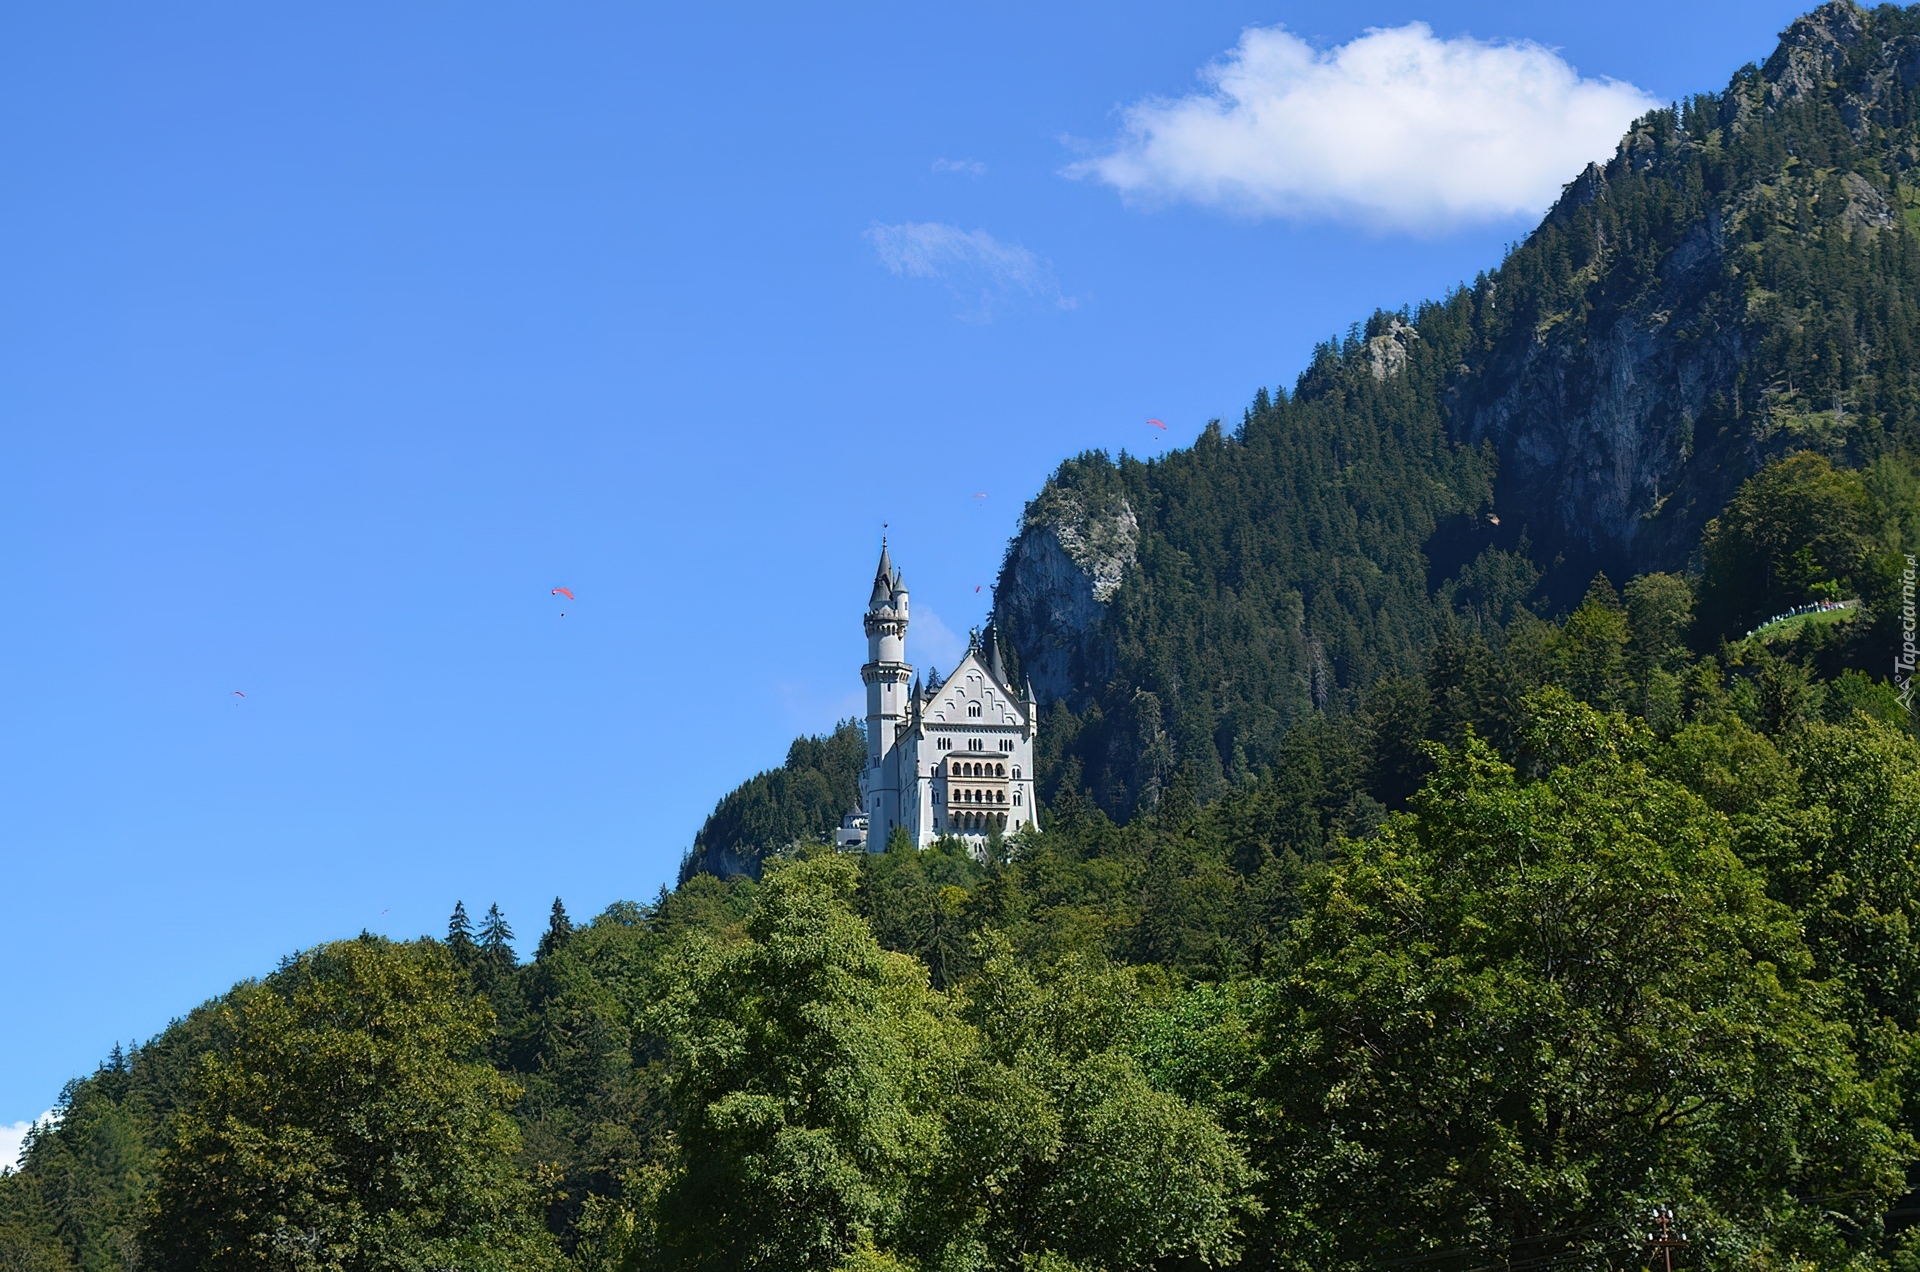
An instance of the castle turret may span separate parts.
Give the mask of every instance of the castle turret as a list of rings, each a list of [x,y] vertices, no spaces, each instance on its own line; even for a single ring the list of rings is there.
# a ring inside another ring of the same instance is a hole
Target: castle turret
[[[902,576],[892,563],[885,539],[863,623],[869,646],[869,661],[861,669],[867,693],[866,726],[869,762],[862,781],[864,806],[868,815],[870,833],[883,843],[888,832],[900,823],[900,776],[893,755],[899,725],[905,720],[911,694],[912,668],[905,660],[905,636],[909,621],[909,593]]]

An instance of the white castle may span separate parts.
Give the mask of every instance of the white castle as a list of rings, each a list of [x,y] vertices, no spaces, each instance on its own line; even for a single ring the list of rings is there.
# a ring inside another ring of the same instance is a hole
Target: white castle
[[[1029,684],[1020,692],[1010,684],[992,626],[945,680],[923,685],[905,658],[905,637],[909,621],[909,592],[884,543],[864,620],[870,660],[860,670],[866,689],[867,765],[861,779],[861,808],[847,816],[836,839],[843,846],[883,851],[894,829],[901,828],[921,848],[946,835],[965,840],[976,854],[983,852],[991,829],[1009,835],[1037,824],[1033,777],[1033,750],[1038,710]]]

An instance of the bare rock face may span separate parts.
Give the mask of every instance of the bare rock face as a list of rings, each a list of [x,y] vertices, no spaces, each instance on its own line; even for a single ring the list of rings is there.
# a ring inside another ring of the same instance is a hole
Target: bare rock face
[[[1773,106],[1824,93],[1830,88],[1836,68],[1848,49],[1858,43],[1863,33],[1862,12],[1847,0],[1835,0],[1796,20],[1783,35],[1781,44],[1764,68],[1768,105]]]
[[[1396,316],[1392,319],[1386,332],[1367,341],[1367,355],[1372,376],[1377,381],[1384,381],[1403,369],[1407,360],[1407,343],[1418,336],[1412,325]]]
[[[1894,215],[1886,195],[1858,173],[1847,172],[1841,178],[1848,197],[1845,219],[1851,229],[1883,229],[1894,223]]]
[[[1760,193],[1757,188],[1729,193],[1658,266],[1657,277],[1632,297],[1605,296],[1584,314],[1545,315],[1450,390],[1454,427],[1461,441],[1492,441],[1500,457],[1497,502],[1504,520],[1525,526],[1540,554],[1623,577],[1646,570],[1683,568],[1705,521],[1768,456],[1767,430],[1750,406],[1736,418],[1741,372],[1757,340],[1738,259],[1730,261],[1725,228]],[[1857,137],[1869,132],[1887,100],[1920,79],[1920,47],[1903,36],[1861,58],[1867,17],[1849,0],[1835,0],[1794,21],[1757,77],[1738,78],[1721,99],[1717,127],[1737,134],[1767,112],[1798,108],[1812,98],[1834,101]],[[1716,143],[1708,136],[1656,135],[1644,120],[1623,140],[1612,163],[1591,166],[1567,186],[1548,223],[1610,198],[1610,181],[1660,168],[1664,154]],[[1850,172],[1832,174],[1846,202],[1841,224],[1850,232],[1871,234],[1897,224],[1885,174]],[[1777,186],[1817,201],[1826,178],[1807,165],[1768,178]],[[1394,365],[1381,337],[1368,344],[1376,378],[1386,378]],[[1603,259],[1615,246],[1600,242]]]
[[[1744,351],[1740,329],[1719,325],[1710,339],[1675,340],[1713,305],[1725,247],[1718,216],[1697,227],[1664,264],[1661,286],[1623,312],[1601,316],[1576,335],[1547,328],[1517,348],[1504,349],[1456,402],[1468,441],[1493,440],[1501,458],[1498,502],[1505,516],[1517,517],[1543,546],[1601,564],[1613,572],[1680,565],[1704,518],[1686,514],[1700,485],[1721,486],[1714,467],[1695,472],[1696,431],[1716,397],[1731,392]],[[1691,492],[1672,508],[1669,500],[1684,484]]]
[[[1102,683],[1111,673],[1111,648],[1100,632],[1109,606],[1137,558],[1140,524],[1124,493],[1100,493],[1062,478],[1069,475],[1063,471],[1027,506],[1021,531],[1010,547],[995,596],[995,614],[1015,643],[1023,669],[1042,705],[1061,700],[1078,688]]]

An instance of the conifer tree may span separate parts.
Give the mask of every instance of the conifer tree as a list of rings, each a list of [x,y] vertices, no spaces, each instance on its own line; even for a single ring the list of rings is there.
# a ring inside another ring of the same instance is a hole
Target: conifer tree
[[[464,966],[471,964],[476,947],[471,923],[465,910],[463,901],[458,900],[448,923],[447,941],[457,961]]]
[[[573,926],[560,898],[556,896],[551,910],[549,927],[539,943],[536,958],[545,959],[566,943],[573,935]]]
[[[514,938],[514,933],[495,902],[490,906],[480,929],[480,950],[491,959],[512,962],[515,958],[510,944]]]

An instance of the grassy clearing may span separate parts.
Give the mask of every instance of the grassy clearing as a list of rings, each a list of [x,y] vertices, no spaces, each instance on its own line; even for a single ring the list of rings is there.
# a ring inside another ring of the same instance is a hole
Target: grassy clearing
[[[1863,612],[1857,599],[1842,603],[1842,608],[1796,615],[1771,621],[1754,630],[1747,639],[1766,643],[1779,639],[1792,639],[1810,626],[1830,626],[1851,621],[1859,617]]]

